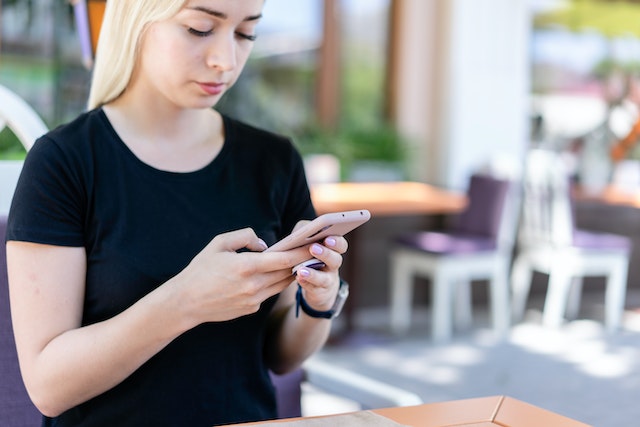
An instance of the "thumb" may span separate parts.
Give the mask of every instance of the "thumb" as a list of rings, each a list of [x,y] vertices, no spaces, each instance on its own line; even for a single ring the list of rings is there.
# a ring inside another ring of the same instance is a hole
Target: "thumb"
[[[266,243],[256,235],[253,229],[249,228],[233,231],[221,234],[217,236],[213,239],[212,243],[218,250],[223,251],[233,252],[245,249],[256,252],[263,252],[267,247]]]

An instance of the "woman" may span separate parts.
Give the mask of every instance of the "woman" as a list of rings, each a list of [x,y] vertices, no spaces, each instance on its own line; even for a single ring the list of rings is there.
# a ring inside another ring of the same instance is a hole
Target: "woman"
[[[23,377],[31,397],[49,426],[206,426],[276,417],[275,400],[267,369],[282,373],[294,368],[324,344],[330,329],[330,320],[311,316],[334,306],[339,285],[338,269],[348,245],[343,237],[331,237],[318,244],[285,252],[261,252],[291,231],[298,222],[315,216],[299,155],[288,140],[225,117],[211,108],[236,80],[251,51],[264,0],[108,0],[98,51],[87,113],[39,139],[29,153],[10,212],[7,251],[13,324]],[[295,317],[295,288],[290,269],[312,256],[325,263],[323,270],[300,269],[296,277],[309,310]]]

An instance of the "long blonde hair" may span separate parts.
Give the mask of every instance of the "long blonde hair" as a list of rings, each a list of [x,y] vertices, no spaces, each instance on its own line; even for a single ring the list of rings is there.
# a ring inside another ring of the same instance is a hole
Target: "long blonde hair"
[[[178,13],[188,0],[108,0],[105,11],[97,48],[88,105],[88,109],[93,109],[116,99],[124,92],[130,81],[138,58],[140,43],[145,31],[149,24],[169,18]]]

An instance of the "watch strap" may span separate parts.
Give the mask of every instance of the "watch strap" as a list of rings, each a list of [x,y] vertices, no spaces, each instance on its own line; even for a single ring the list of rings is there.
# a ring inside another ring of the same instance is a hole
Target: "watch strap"
[[[318,318],[322,318],[329,319],[334,318],[335,310],[331,309],[326,311],[321,311],[313,309],[306,301],[303,296],[302,292],[302,288],[298,283],[298,287],[296,295],[296,316],[298,318],[300,307],[304,313],[311,317]]]
[[[296,295],[296,319],[299,315],[300,309],[310,317],[331,319],[337,317],[340,313],[349,294],[349,286],[347,282],[341,279],[336,299],[333,306],[330,310],[322,311],[316,310],[309,306],[305,299],[304,299],[302,287],[298,284],[298,289]]]

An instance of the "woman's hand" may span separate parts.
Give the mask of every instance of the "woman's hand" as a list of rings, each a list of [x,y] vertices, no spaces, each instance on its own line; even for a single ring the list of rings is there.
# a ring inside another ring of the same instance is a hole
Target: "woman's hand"
[[[309,258],[307,247],[284,252],[262,252],[268,246],[249,228],[217,235],[174,280],[180,284],[186,295],[185,305],[193,316],[194,324],[213,321],[224,321],[254,313],[259,310],[260,306],[265,300],[287,288],[293,281],[291,270],[293,266]],[[338,254],[325,250],[323,256],[330,265],[337,269],[341,261]],[[310,277],[310,283],[317,285],[330,282],[327,276],[321,279]],[[248,252],[237,252],[246,248]]]
[[[325,311],[331,309],[335,301],[339,285],[339,269],[342,264],[342,256],[347,250],[348,244],[345,238],[340,236],[332,236],[325,238],[323,242],[312,244],[308,249],[311,256],[323,262],[326,266],[318,270],[307,267],[303,267],[297,270],[296,280],[303,289],[303,294],[306,301],[313,309],[320,311]]]

